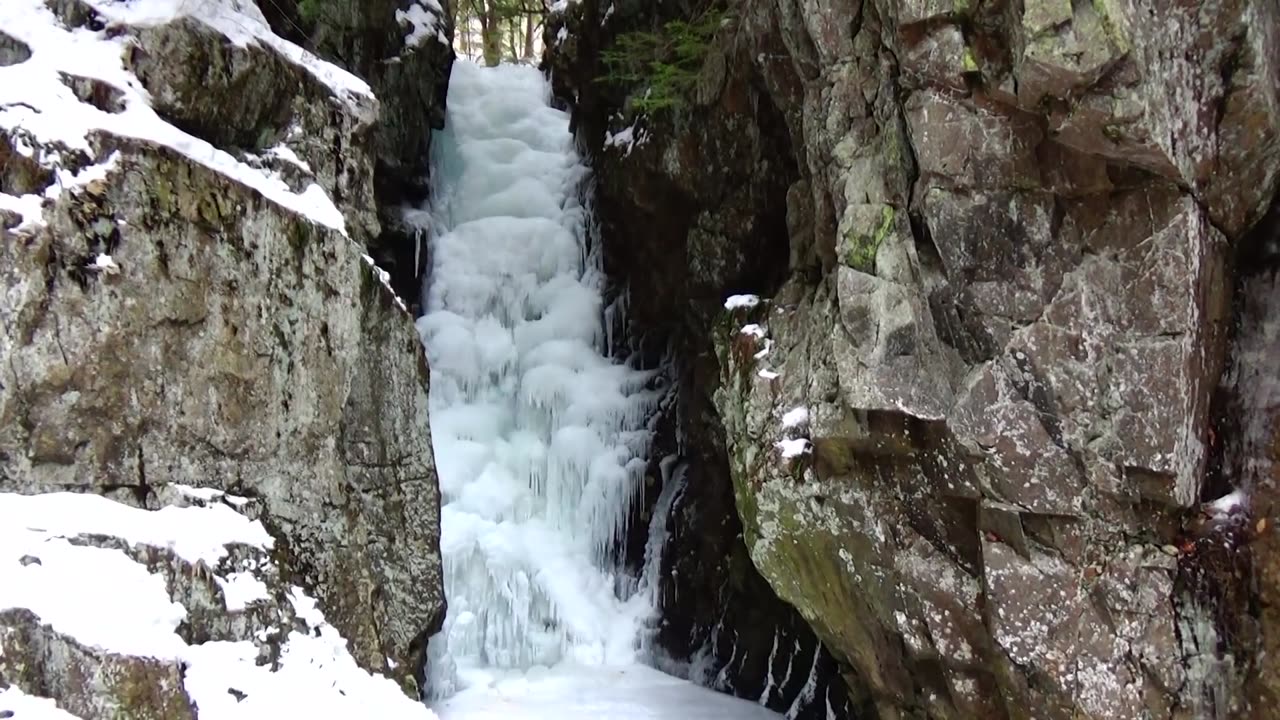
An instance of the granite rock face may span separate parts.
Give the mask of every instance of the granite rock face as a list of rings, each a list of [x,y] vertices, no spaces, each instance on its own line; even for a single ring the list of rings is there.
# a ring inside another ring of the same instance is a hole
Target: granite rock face
[[[428,194],[428,156],[432,130],[443,128],[449,75],[455,55],[450,42],[442,41],[453,37],[452,14],[438,14],[427,0],[370,0],[312,3],[312,14],[301,12],[298,0],[274,0],[262,8],[273,29],[282,36],[315,50],[320,56],[368,81],[381,105],[380,121],[373,128],[369,149],[373,160],[372,188],[382,232],[366,241],[371,255],[390,273],[393,289],[413,304],[427,265],[427,241],[405,217],[405,211],[423,206]],[[415,26],[410,17],[430,18],[431,28]]]
[[[281,39],[227,37],[226,25],[197,13],[163,22],[128,23],[108,3],[49,2],[51,26],[122,41],[122,67],[135,77],[160,117],[185,139],[180,142],[94,129],[83,149],[63,147],[18,130],[0,128],[0,192],[36,202],[35,218],[9,212],[0,231],[0,369],[0,491],[26,494],[59,491],[96,493],[152,510],[173,483],[246,496],[274,537],[276,572],[313,593],[362,668],[394,677],[412,694],[426,638],[437,629],[445,611],[438,550],[439,498],[427,418],[428,370],[410,315],[364,247],[382,234],[375,182],[387,118],[366,86]],[[79,100],[106,113],[123,92],[104,81],[85,79]],[[59,643],[16,614],[3,624],[34,648]],[[55,662],[8,677],[22,686],[30,674],[72,672]],[[251,3],[239,2],[246,25],[270,31]],[[403,41],[406,30],[391,10],[378,26]],[[307,210],[331,202],[337,218]],[[53,654],[70,662],[84,653],[73,648]],[[111,716],[103,705],[85,717]],[[10,48],[2,57],[25,61]]]
[[[603,12],[588,2],[564,20],[571,37],[548,57],[597,157],[603,216],[617,278],[629,285],[631,318],[654,346],[671,340],[682,373],[684,446],[699,459],[705,495],[731,485],[748,556],[779,598],[797,609],[835,658],[851,696],[883,718],[1181,718],[1264,712],[1241,687],[1259,664],[1250,596],[1251,548],[1231,502],[1211,503],[1245,483],[1225,462],[1222,391],[1231,327],[1262,344],[1261,320],[1240,315],[1241,248],[1272,202],[1280,170],[1280,9],[1268,2],[1167,3],[1159,9],[1127,2],[775,2],[731,3],[684,108],[638,119],[626,111],[632,87],[597,81],[609,73],[588,55],[629,30],[700,15],[701,5],[655,12],[621,1],[598,32]],[[717,558],[690,546],[688,556],[709,585],[726,576]],[[736,524],[701,515],[687,520],[732,544]],[[721,304],[733,292],[763,296],[756,306],[725,310]],[[1270,428],[1265,400],[1239,411]]]

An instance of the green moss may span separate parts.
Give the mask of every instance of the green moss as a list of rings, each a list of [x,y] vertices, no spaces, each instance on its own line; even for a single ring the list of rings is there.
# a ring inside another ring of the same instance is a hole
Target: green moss
[[[882,207],[881,223],[874,233],[869,235],[853,234],[850,238],[850,247],[846,261],[850,267],[868,273],[873,273],[876,256],[880,245],[892,230],[895,212],[892,206],[886,205]]]
[[[1108,38],[1117,49],[1124,53],[1130,52],[1132,46],[1129,39],[1117,22],[1113,13],[1112,0],[1092,0],[1092,5],[1102,24],[1104,30]]]
[[[953,10],[956,15],[967,15],[971,10],[970,0],[953,0]]]
[[[1103,135],[1113,142],[1118,143],[1122,142],[1124,139],[1124,135],[1119,125],[1109,123],[1102,126],[1101,131]]]
[[[964,73],[976,73],[980,72],[980,68],[976,60],[976,58],[971,48],[966,46],[963,52],[962,61]]]

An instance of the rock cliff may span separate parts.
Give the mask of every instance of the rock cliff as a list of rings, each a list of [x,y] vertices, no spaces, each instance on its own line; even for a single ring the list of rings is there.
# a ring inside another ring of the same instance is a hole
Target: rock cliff
[[[290,586],[312,594],[361,669],[394,677],[413,696],[425,641],[444,617],[438,541],[438,491],[427,425],[427,367],[408,311],[371,255],[413,257],[388,226],[401,212],[387,179],[424,175],[429,130],[439,119],[450,54],[448,20],[389,3],[363,6],[362,22],[344,26],[357,70],[383,64],[379,88],[416,86],[381,103],[365,81],[276,34],[251,1],[201,3],[16,0],[3,5],[0,41],[0,307],[0,493],[99,493],[150,511],[176,501],[175,486],[190,486],[207,499],[225,492],[246,499],[237,506],[268,529],[272,542],[252,565],[264,569],[274,620],[207,596],[241,562],[191,569],[139,542],[122,544],[145,565],[168,568],[168,593],[191,614],[182,638],[193,646],[213,640],[256,641],[265,656],[278,655],[289,624],[320,633],[318,619],[298,626],[286,600]],[[174,717],[190,712],[166,707],[183,675],[171,667],[132,671],[124,701],[85,697],[81,657],[98,651],[40,631],[40,617],[8,612],[0,664],[0,681],[92,716]],[[261,624],[287,628],[281,636],[255,634]],[[97,543],[68,530],[75,543]]]
[[[679,424],[692,479],[673,513],[689,524],[669,551],[669,593],[687,600],[667,613],[670,651],[686,658],[707,635],[732,689],[785,709],[823,697],[810,683],[775,687],[789,654],[770,653],[770,638],[809,643],[787,606],[795,609],[834,659],[826,673],[840,716],[896,718],[1104,718],[1265,716],[1275,684],[1267,625],[1275,582],[1265,555],[1274,503],[1274,402],[1239,385],[1259,376],[1275,317],[1259,249],[1280,175],[1280,10],[1273,2],[980,2],[766,0],[712,4],[582,0],[549,24],[547,64],[595,160],[609,270],[628,287],[631,318],[653,362],[670,343],[680,377]],[[649,111],[658,83],[671,80],[677,39],[710,16],[720,18],[676,104]],[[603,51],[623,51],[638,32],[659,38],[649,73],[620,73]],[[702,595],[733,609],[721,618],[686,599]],[[777,598],[758,590],[757,571]]]

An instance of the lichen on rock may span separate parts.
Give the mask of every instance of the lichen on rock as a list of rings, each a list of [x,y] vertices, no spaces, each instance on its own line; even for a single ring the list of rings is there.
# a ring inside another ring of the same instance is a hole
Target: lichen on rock
[[[353,667],[392,678],[392,686],[416,698],[425,642],[445,613],[438,547],[439,499],[427,421],[427,367],[411,317],[367,255],[387,215],[375,191],[378,128],[389,122],[366,82],[276,35],[253,2],[177,5],[69,0],[20,0],[1,9],[6,35],[37,49],[28,59],[14,53],[0,80],[0,283],[5,289],[0,305],[0,491],[25,495],[67,491],[102,495],[151,511],[172,503],[180,485],[249,499],[239,507],[274,537],[274,544],[254,557],[280,617],[216,601],[234,569],[180,568],[131,542],[119,548],[166,578],[169,595],[188,612],[181,641],[212,652],[211,642],[251,642],[273,663],[294,620],[290,587],[314,598]],[[57,689],[60,707],[89,716],[182,717],[181,667],[114,658],[16,610],[7,614],[4,680],[30,696]],[[21,80],[61,72],[69,94]],[[390,9],[382,23],[403,42],[403,29]],[[285,634],[267,641],[264,622]]]
[[[881,717],[1221,717],[1248,709],[1240,684],[1258,658],[1249,638],[1248,544],[1219,523],[1196,524],[1203,505],[1252,472],[1224,475],[1221,400],[1234,279],[1249,271],[1237,251],[1271,204],[1280,176],[1280,39],[1275,4],[1245,0],[1151,8],[1124,1],[993,3],[776,0],[743,5],[716,52],[738,60],[713,69],[715,94],[671,118],[649,118],[648,142],[628,154],[600,152],[601,213],[638,329],[672,339],[682,369],[684,444],[709,488],[730,485],[749,557],[779,598],[797,609],[836,659],[849,688]],[[630,22],[645,27],[677,11],[620,9],[604,32],[591,29],[595,3],[583,2],[564,18],[575,47],[548,55],[587,142],[606,135],[627,98],[594,82],[589,53]],[[736,292],[763,296],[756,308],[720,306]],[[794,407],[808,411],[803,429],[782,422]],[[1265,418],[1269,405],[1257,401],[1250,417]],[[715,558],[686,550],[712,569]]]

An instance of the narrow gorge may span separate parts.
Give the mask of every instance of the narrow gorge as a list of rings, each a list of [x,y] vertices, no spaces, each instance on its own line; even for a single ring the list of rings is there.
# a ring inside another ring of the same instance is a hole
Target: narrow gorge
[[[1273,0],[557,0],[0,0],[0,719],[227,718],[798,720],[1269,720],[1280,698],[1280,565],[1275,560],[1280,503],[1280,6]]]

